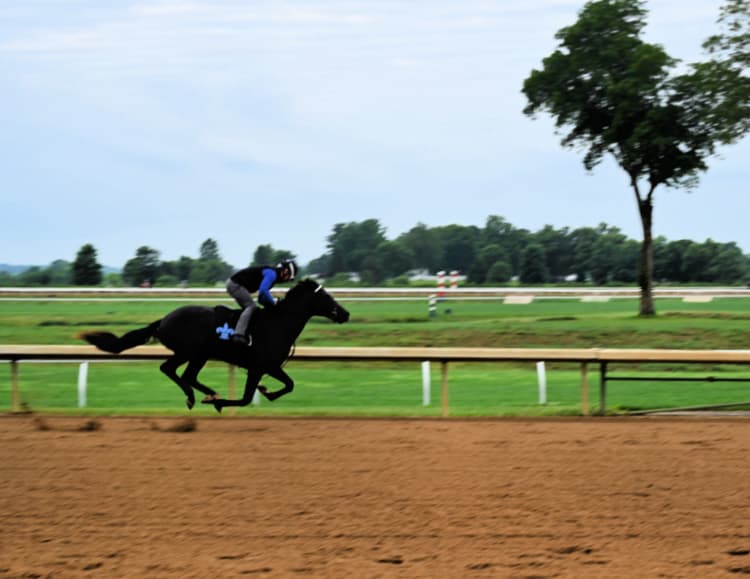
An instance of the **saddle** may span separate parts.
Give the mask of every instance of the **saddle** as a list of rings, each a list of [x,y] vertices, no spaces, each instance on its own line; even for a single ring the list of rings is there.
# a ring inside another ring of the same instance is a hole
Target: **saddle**
[[[242,310],[236,309],[232,309],[222,305],[214,306],[214,323],[216,336],[219,341],[230,341]]]
[[[221,305],[213,307],[215,333],[218,340],[222,342],[230,342],[242,311],[241,309],[234,309]],[[257,325],[259,318],[263,316],[262,312],[264,308],[256,308],[250,319],[248,327],[248,331],[252,333]]]

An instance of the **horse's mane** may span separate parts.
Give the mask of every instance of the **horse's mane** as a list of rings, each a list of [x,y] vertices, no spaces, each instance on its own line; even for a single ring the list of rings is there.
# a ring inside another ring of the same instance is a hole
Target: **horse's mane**
[[[305,278],[299,282],[293,287],[287,291],[285,296],[282,302],[289,300],[293,301],[297,299],[301,296],[317,289],[319,285],[318,282],[310,278]]]
[[[317,290],[320,285],[318,282],[310,278],[305,278],[287,291],[284,298],[279,303],[279,305],[283,310],[286,305],[292,305],[300,298]],[[296,342],[293,343],[291,348],[285,359],[284,364],[293,357],[296,347]],[[271,310],[272,312],[277,310]]]

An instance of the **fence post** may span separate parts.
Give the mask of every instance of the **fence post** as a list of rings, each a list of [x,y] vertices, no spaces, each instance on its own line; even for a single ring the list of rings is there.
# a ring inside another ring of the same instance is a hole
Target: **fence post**
[[[429,406],[431,401],[431,392],[430,369],[430,361],[422,361],[422,372],[423,406]]]
[[[547,401],[546,374],[545,365],[545,361],[541,361],[536,364],[538,379],[538,397],[540,405],[545,405]]]
[[[441,390],[442,412],[442,417],[447,417],[449,414],[449,402],[448,379],[448,362],[444,360],[441,363]]]
[[[429,295],[428,304],[428,313],[429,317],[435,317],[437,314],[437,298],[435,294]]]
[[[588,371],[588,362],[582,362],[581,369],[581,400],[582,414],[587,417],[590,413],[589,398]]]
[[[452,270],[450,273],[450,289],[455,292],[457,288],[458,284],[458,278],[459,272],[456,270]]]
[[[79,364],[78,383],[78,407],[81,408],[86,407],[87,403],[87,383],[88,365],[88,361]]]
[[[10,364],[11,366],[11,412],[16,413],[21,411],[20,402],[19,383],[19,377],[18,360],[11,360]]]

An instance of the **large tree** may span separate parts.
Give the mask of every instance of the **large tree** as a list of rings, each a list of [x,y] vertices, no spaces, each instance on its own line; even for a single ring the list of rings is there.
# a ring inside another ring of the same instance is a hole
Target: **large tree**
[[[377,219],[368,219],[361,222],[339,223],[334,226],[333,231],[327,238],[327,245],[330,254],[328,274],[359,271],[363,269],[364,262],[380,244],[386,241],[385,230]]]
[[[80,248],[72,265],[73,285],[93,286],[98,285],[102,282],[102,267],[97,260],[97,252],[92,244],[85,244]]]
[[[123,278],[126,283],[135,286],[147,284],[152,286],[160,273],[160,252],[157,250],[148,246],[141,246],[137,248],[135,256],[126,262],[123,269]]]
[[[190,281],[199,284],[212,284],[224,281],[232,272],[232,266],[223,261],[217,241],[211,238],[207,238],[201,245],[199,251],[199,258],[192,264]]]
[[[589,172],[609,153],[627,174],[636,199],[642,226],[643,239],[640,247],[639,283],[641,290],[640,313],[647,316],[655,313],[652,291],[653,265],[652,222],[655,190],[661,185],[668,187],[691,187],[697,184],[698,175],[707,169],[707,158],[714,154],[717,145],[734,142],[747,131],[749,102],[746,77],[739,61],[719,58],[693,65],[682,75],[673,74],[677,61],[669,56],[660,45],[645,43],[640,37],[645,25],[646,11],[641,0],[595,0],[587,3],[579,14],[578,22],[557,32],[558,49],[545,59],[541,70],[533,70],[522,86],[528,101],[524,111],[529,116],[545,111],[553,116],[565,147],[585,150],[584,165]],[[735,0],[731,3],[747,4],[747,0]]]
[[[522,251],[521,263],[519,277],[521,282],[535,284],[547,282],[549,273],[546,264],[546,259],[543,247],[537,243],[531,243]]]
[[[709,38],[704,45],[718,60],[739,69],[741,73],[750,65],[750,0],[727,0],[720,13],[719,22],[721,29],[719,33]]]
[[[204,260],[221,260],[221,257],[219,249],[218,242],[211,238],[207,238],[201,245],[199,251],[199,259]]]
[[[257,265],[264,265],[271,264],[273,260],[273,255],[274,251],[272,246],[269,244],[260,244],[256,249],[253,255],[252,264]]]
[[[442,247],[435,231],[429,228],[424,223],[419,223],[407,232],[400,235],[396,241],[410,250],[414,257],[414,263],[416,267],[423,268],[433,272],[442,269]]]

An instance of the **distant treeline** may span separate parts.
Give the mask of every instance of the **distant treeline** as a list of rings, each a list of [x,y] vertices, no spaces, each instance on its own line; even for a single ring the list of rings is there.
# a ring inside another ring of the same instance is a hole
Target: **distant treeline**
[[[309,270],[330,275],[354,271],[359,272],[364,284],[376,284],[401,276],[408,270],[423,269],[433,273],[439,270],[457,270],[466,275],[471,284],[500,284],[515,280],[528,284],[573,281],[597,284],[636,283],[641,242],[627,237],[617,228],[603,224],[593,227],[557,229],[548,225],[536,232],[514,227],[501,216],[489,216],[484,227],[455,225],[432,227],[420,224],[393,240],[386,240],[384,228],[374,219],[356,223],[337,224],[328,239],[328,252],[308,265]],[[735,243],[719,243],[709,240],[699,243],[689,240],[670,241],[658,236],[654,242],[654,280],[666,282],[736,283],[745,281],[750,261]]]
[[[599,285],[636,283],[641,243],[624,235],[618,228],[603,223],[595,227],[557,229],[549,225],[535,232],[513,226],[501,216],[487,217],[484,227],[456,225],[429,227],[420,223],[394,239],[387,239],[385,228],[376,219],[336,224],[327,239],[327,252],[307,264],[301,264],[303,274],[321,276],[334,283],[350,283],[351,273],[357,273],[362,284],[409,283],[409,272],[421,271],[433,274],[441,270],[462,272],[470,284],[504,284],[516,281],[525,284],[578,282]],[[174,261],[161,261],[159,250],[146,246],[137,247],[134,257],[124,264],[122,272],[105,274],[97,260],[95,247],[89,243],[83,246],[72,262],[58,260],[46,267],[33,267],[20,273],[0,272],[0,286],[95,286],[99,285],[122,286],[154,285],[167,287],[183,284],[202,286],[222,283],[237,267],[223,261],[216,241],[208,238],[201,246],[197,258],[183,256]],[[654,241],[654,280],[665,283],[746,283],[750,266],[750,258],[733,242],[679,240],[673,241],[658,236]],[[277,249],[267,244],[258,246],[247,264],[272,264],[283,258],[296,258],[294,251]]]

